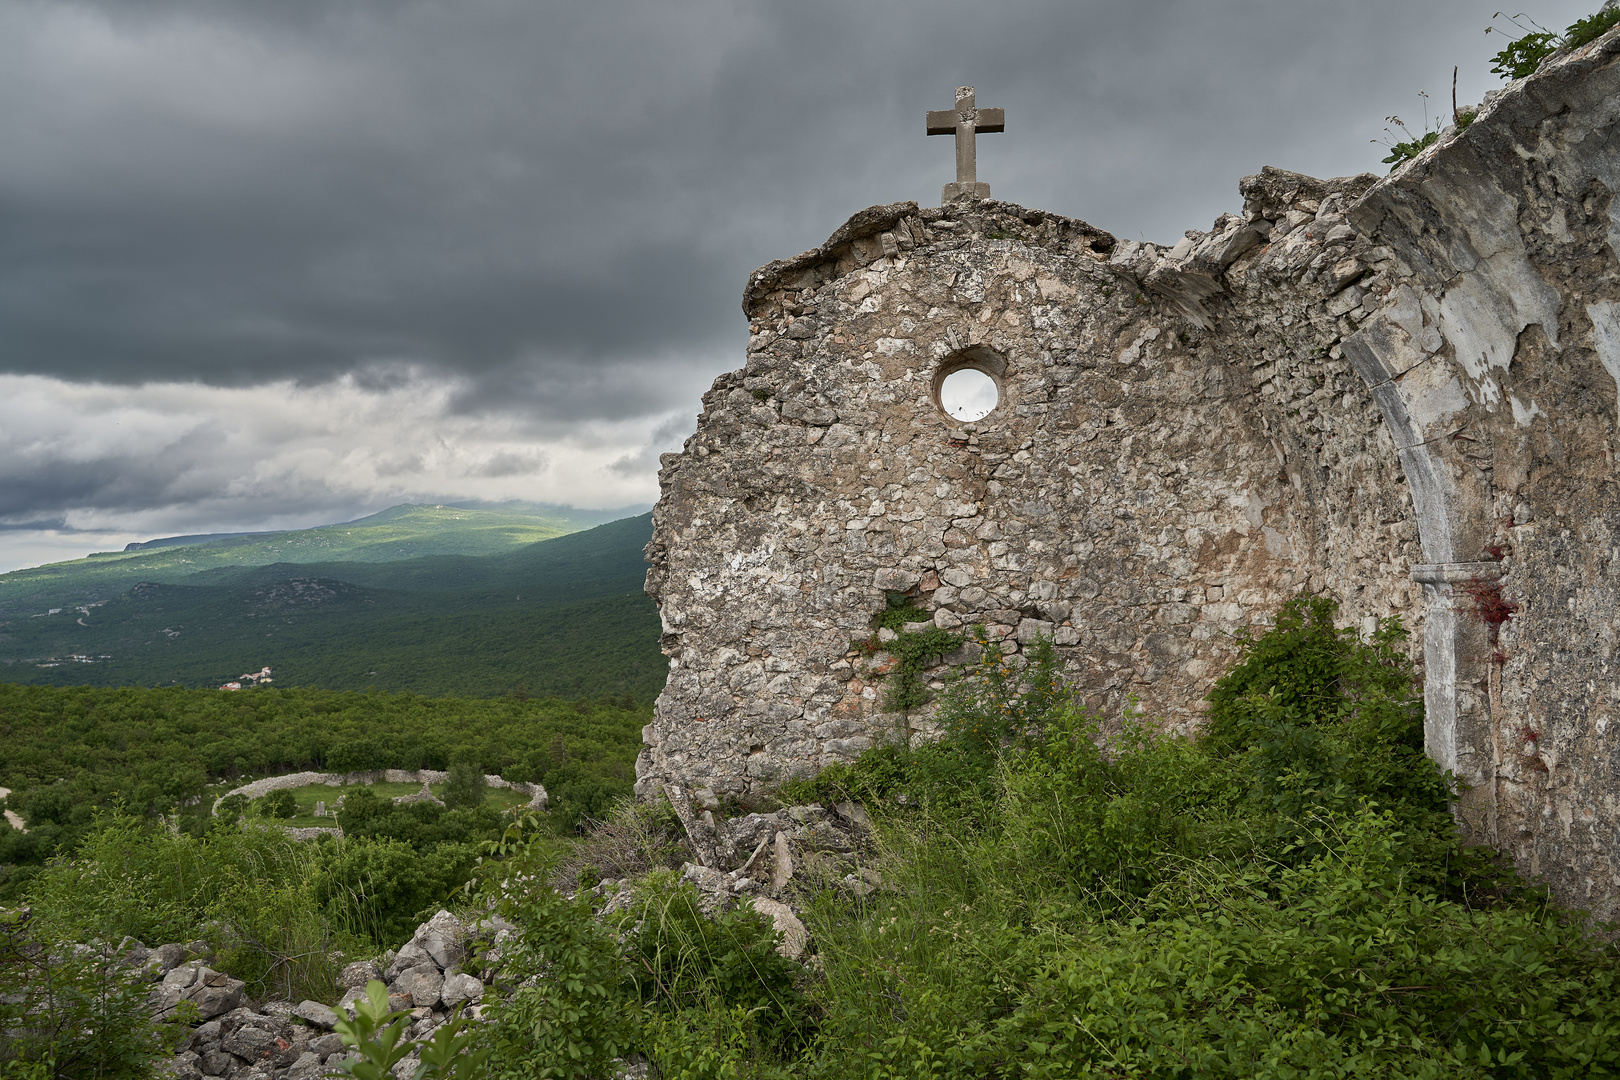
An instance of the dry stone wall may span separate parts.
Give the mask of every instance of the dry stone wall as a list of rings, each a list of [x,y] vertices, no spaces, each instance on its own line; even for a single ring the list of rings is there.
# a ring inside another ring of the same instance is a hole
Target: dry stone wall
[[[1140,711],[1184,732],[1196,729],[1203,695],[1235,653],[1233,637],[1300,591],[1335,596],[1348,622],[1402,615],[1425,662],[1429,752],[1470,785],[1459,811],[1479,838],[1499,842],[1569,899],[1606,908],[1620,884],[1607,852],[1620,837],[1620,757],[1610,754],[1620,554],[1613,459],[1620,364],[1620,283],[1609,203],[1618,178],[1619,40],[1613,33],[1496,94],[1466,131],[1452,131],[1395,176],[1319,180],[1269,168],[1241,183],[1245,207],[1168,248],[1116,239],[1080,221],[988,200],[878,206],[856,215],[821,247],[756,271],[744,292],[751,332],[746,367],[718,378],[684,452],[664,457],[647,589],[660,606],[671,670],[637,769],[643,793],[661,782],[732,795],[850,758],[885,737],[930,735],[929,708],[886,714],[880,690],[894,657],[853,650],[892,601],[914,603],[946,630],[983,622],[995,647],[1014,658],[1040,635],[1053,638],[1083,698],[1106,717]],[[940,408],[939,381],[958,367],[978,368],[998,383],[999,407],[974,425],[955,421]]]

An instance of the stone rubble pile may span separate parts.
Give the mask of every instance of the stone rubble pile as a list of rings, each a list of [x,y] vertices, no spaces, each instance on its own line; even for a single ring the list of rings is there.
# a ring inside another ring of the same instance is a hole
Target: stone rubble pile
[[[681,877],[700,891],[703,909],[712,915],[747,898],[754,910],[769,917],[781,938],[777,951],[789,959],[802,960],[809,945],[809,933],[793,905],[800,895],[831,884],[861,897],[885,885],[875,870],[860,864],[869,851],[870,819],[862,807],[849,801],[836,803],[830,809],[818,804],[792,806],[770,813],[752,813],[733,819],[716,818],[720,800],[706,788],[693,792],[670,784],[665,790],[699,861],[684,864]],[[606,879],[597,887],[598,894],[612,896],[602,911],[605,915],[629,906],[634,891],[630,881]]]
[[[366,998],[366,982],[375,979],[387,984],[390,1008],[411,1013],[407,1038],[425,1039],[460,1006],[475,1015],[486,983],[461,967],[469,958],[467,944],[471,929],[446,910],[421,925],[408,943],[377,961],[358,961],[344,968],[339,979],[341,994],[332,1006],[310,1000],[298,1003],[273,1001],[256,1006],[244,998],[245,983],[189,957],[208,950],[205,943],[169,944],[151,950],[136,942],[125,960],[149,968],[155,983],[148,1000],[155,1016],[172,1016],[183,1001],[195,1008],[198,1021],[169,1066],[168,1075],[183,1080],[217,1077],[227,1080],[302,1080],[324,1076],[344,1061],[357,1058],[333,1029],[340,1016],[353,1017],[353,1002]],[[476,929],[499,937],[511,929],[499,920],[487,920]],[[415,1068],[415,1058],[408,1060],[406,1075]]]
[[[200,941],[149,948],[138,942],[127,947],[123,962],[147,969],[154,983],[147,999],[155,1017],[171,1017],[187,1003],[197,1024],[180,1046],[166,1073],[177,1080],[313,1080],[358,1057],[333,1029],[340,1018],[354,1016],[354,1003],[365,999],[367,982],[378,980],[387,985],[390,1009],[411,1013],[406,1038],[426,1039],[458,1009],[478,1019],[491,971],[467,970],[474,936],[492,943],[485,961],[498,962],[501,945],[516,929],[497,916],[470,925],[443,909],[416,929],[410,941],[377,959],[352,962],[341,971],[334,1003],[270,1001],[259,1005],[246,999],[244,982],[207,966],[208,944]],[[720,804],[710,791],[670,793],[701,862],[684,864],[682,876],[701,893],[703,909],[712,914],[745,900],[770,919],[781,938],[777,951],[792,960],[804,960],[811,938],[793,905],[799,894],[829,883],[859,896],[887,886],[873,869],[861,865],[872,823],[856,803],[798,806],[726,820],[715,816]],[[603,918],[630,907],[636,886],[631,879],[605,879],[593,892],[608,899],[599,912]],[[395,1069],[408,1077],[417,1065],[414,1056]]]

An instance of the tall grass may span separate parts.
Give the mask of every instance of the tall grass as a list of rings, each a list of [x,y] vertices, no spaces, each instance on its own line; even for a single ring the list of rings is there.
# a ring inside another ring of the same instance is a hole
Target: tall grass
[[[1049,651],[1018,672],[996,659],[945,702],[946,741],[916,750],[889,748],[814,783],[821,797],[860,794],[878,824],[878,864],[889,890],[858,897],[823,891],[806,913],[825,973],[810,995],[820,1028],[797,1071],[827,1077],[1458,1077],[1620,1076],[1620,957],[1583,922],[1458,840],[1445,807],[1451,784],[1421,752],[1422,707],[1393,622],[1369,639],[1333,628],[1331,603],[1294,601],[1216,689],[1209,738],[1195,742],[1130,727],[1114,738],[1054,689]]]
[[[127,936],[151,943],[202,941],[218,967],[247,982],[250,995],[260,999],[330,999],[346,956],[368,955],[403,939],[384,939],[384,933],[412,926],[446,898],[440,888],[422,897],[420,881],[400,879],[400,869],[424,866],[424,858],[402,843],[348,839],[315,843],[294,841],[281,829],[251,818],[232,824],[221,823],[200,838],[167,827],[110,813],[102,815],[74,858],[55,861],[33,883],[28,899],[35,916],[35,932],[49,940],[117,942]]]

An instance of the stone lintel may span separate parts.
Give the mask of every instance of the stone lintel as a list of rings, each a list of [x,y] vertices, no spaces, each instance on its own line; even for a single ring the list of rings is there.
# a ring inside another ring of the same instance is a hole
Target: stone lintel
[[[1503,563],[1492,561],[1478,562],[1455,562],[1412,565],[1410,573],[1411,579],[1418,583],[1428,585],[1455,584],[1467,581],[1497,580],[1504,575]]]

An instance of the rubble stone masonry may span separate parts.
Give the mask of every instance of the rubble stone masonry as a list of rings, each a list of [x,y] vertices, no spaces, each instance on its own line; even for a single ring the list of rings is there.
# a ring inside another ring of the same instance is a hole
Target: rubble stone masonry
[[[1620,34],[1612,33],[1492,95],[1477,118],[1389,176],[1319,180],[1270,168],[1241,182],[1245,209],[1167,248],[1117,239],[1080,221],[992,200],[877,206],[856,215],[821,247],[756,271],[743,296],[752,331],[745,368],[717,378],[685,452],[664,456],[647,588],[660,607],[671,670],[637,768],[641,792],[662,781],[732,795],[852,758],[884,737],[929,735],[929,712],[884,713],[881,677],[894,658],[853,651],[891,601],[906,597],[948,630],[982,622],[1009,656],[1051,635],[1083,700],[1108,718],[1138,712],[1180,731],[1196,731],[1204,694],[1237,653],[1233,632],[1266,622],[1281,602],[1301,591],[1332,596],[1355,625],[1396,613],[1419,634],[1430,754],[1467,784],[1458,813],[1475,839],[1500,846],[1568,901],[1614,916],[1620,896],[1620,688],[1611,669],[1620,640],[1620,478],[1614,463],[1620,414],[1620,218],[1611,217],[1611,193],[1620,187]],[[983,370],[999,386],[1000,405],[977,424],[958,423],[939,406],[940,381],[961,366]]]

